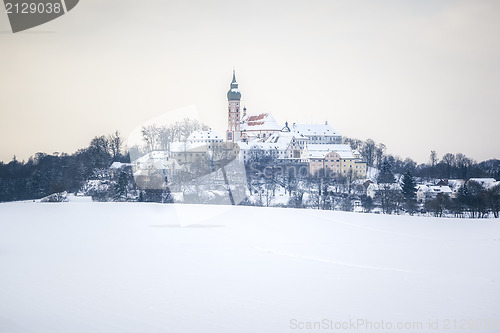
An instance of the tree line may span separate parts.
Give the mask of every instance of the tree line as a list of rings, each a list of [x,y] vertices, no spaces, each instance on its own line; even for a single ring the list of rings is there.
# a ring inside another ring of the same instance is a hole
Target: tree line
[[[428,163],[418,164],[409,158],[403,159],[386,153],[385,146],[370,139],[366,141],[344,138],[344,142],[359,151],[369,166],[380,169],[376,183],[381,184],[377,196],[373,199],[366,195],[366,184],[351,175],[334,175],[322,170],[313,175],[299,170],[307,170],[307,164],[281,161],[263,151],[254,151],[246,162],[249,197],[241,204],[267,206],[276,205],[275,198],[280,189],[284,189],[288,199],[278,204],[289,207],[353,210],[356,204],[360,204],[366,212],[379,207],[383,213],[396,213],[407,212],[411,214],[424,211],[440,216],[447,212],[460,217],[484,217],[491,213],[498,218],[498,188],[486,189],[479,184],[469,182],[461,188],[455,199],[440,195],[427,201],[423,207],[415,201],[416,182],[427,179],[485,177],[500,179],[500,160],[489,160],[478,163],[462,154],[446,154],[439,158],[435,151],[431,152]],[[84,191],[96,200],[107,201],[133,200],[140,201],[173,202],[172,195],[161,190],[140,190],[135,185],[131,167],[122,168],[110,174],[110,165],[114,162],[130,162],[129,153],[118,131],[110,135],[93,137],[88,147],[79,150],[73,154],[53,154],[37,153],[26,162],[15,159],[7,163],[0,162],[0,201],[8,201],[38,199],[54,193]],[[164,151],[173,140],[185,140],[194,130],[207,130],[208,127],[196,121],[187,119],[168,126],[146,126],[142,128],[144,146],[131,148],[144,152],[158,149]],[[398,190],[394,190],[396,182],[400,186]],[[400,175],[401,179],[396,179],[395,175]]]
[[[124,150],[124,143],[118,131],[106,136],[98,136],[93,138],[88,147],[79,150],[73,154],[57,153],[51,154],[37,153],[26,161],[19,162],[15,157],[8,163],[0,162],[0,202],[23,200],[38,199],[51,194],[65,191],[70,192],[77,192],[85,185],[86,181],[101,172],[106,172],[113,161],[124,162],[129,162],[128,154]]]
[[[447,214],[457,217],[484,218],[491,213],[495,218],[499,218],[500,208],[500,185],[489,187],[484,186],[478,182],[473,180],[464,181],[454,196],[448,194],[442,193],[426,198],[424,205],[419,205],[416,200],[417,186],[417,181],[411,170],[406,170],[398,183],[394,176],[390,162],[388,160],[384,160],[377,178],[378,190],[376,197],[383,212],[389,214],[393,212],[398,213],[401,211],[406,212],[412,215],[418,212],[427,212],[432,214],[438,218]]]
[[[500,179],[500,160],[494,159],[478,162],[461,153],[447,153],[440,157],[435,150],[430,151],[429,162],[419,164],[411,158],[404,158],[386,153],[386,146],[381,143],[377,143],[372,139],[362,140],[343,137],[343,143],[350,145],[352,149],[359,151],[369,167],[380,168],[385,159],[390,164],[393,172],[402,175],[406,170],[410,170],[417,177],[424,179],[457,179],[480,178],[486,177]]]

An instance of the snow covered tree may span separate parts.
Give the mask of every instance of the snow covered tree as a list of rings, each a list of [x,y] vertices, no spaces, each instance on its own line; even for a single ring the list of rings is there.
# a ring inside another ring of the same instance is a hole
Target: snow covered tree
[[[129,181],[129,175],[125,170],[121,170],[118,175],[117,180],[113,187],[113,191],[112,196],[113,196],[113,200],[118,201],[122,199],[126,198]]]
[[[300,189],[296,191],[295,191],[293,195],[293,196],[290,197],[288,204],[289,207],[296,208],[303,208],[303,201],[304,191]]]

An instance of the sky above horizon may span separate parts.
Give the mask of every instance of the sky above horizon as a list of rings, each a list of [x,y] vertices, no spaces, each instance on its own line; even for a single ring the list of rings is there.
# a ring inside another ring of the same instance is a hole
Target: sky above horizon
[[[344,136],[385,143],[388,153],[413,159],[420,163],[427,162],[431,150],[436,150],[439,158],[448,153],[462,153],[478,161],[500,157],[498,129],[500,122],[500,2],[494,0],[342,1],[331,0],[291,1],[208,1],[192,0],[182,1],[82,0],[73,10],[58,19],[24,32],[12,34],[6,13],[0,15],[0,161],[25,160],[38,152],[73,152],[88,145],[92,137],[118,131],[125,137],[150,119],[187,107],[195,108],[200,120],[224,136],[227,123],[227,94],[234,66],[243,101],[249,113],[271,112],[278,122],[328,123]]]

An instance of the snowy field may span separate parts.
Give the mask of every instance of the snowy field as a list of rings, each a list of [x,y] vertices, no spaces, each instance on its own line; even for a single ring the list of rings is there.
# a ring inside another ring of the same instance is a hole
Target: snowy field
[[[359,331],[500,332],[500,221],[377,215],[293,209],[124,203],[69,202],[65,203],[0,203],[0,333],[32,332],[184,332],[286,332]]]

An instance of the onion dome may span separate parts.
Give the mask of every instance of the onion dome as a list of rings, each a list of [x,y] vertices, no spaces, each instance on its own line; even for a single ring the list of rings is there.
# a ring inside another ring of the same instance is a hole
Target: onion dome
[[[233,69],[233,79],[230,85],[230,89],[227,94],[228,101],[229,100],[240,100],[241,98],[241,93],[238,88],[238,84],[235,77],[235,72]]]

